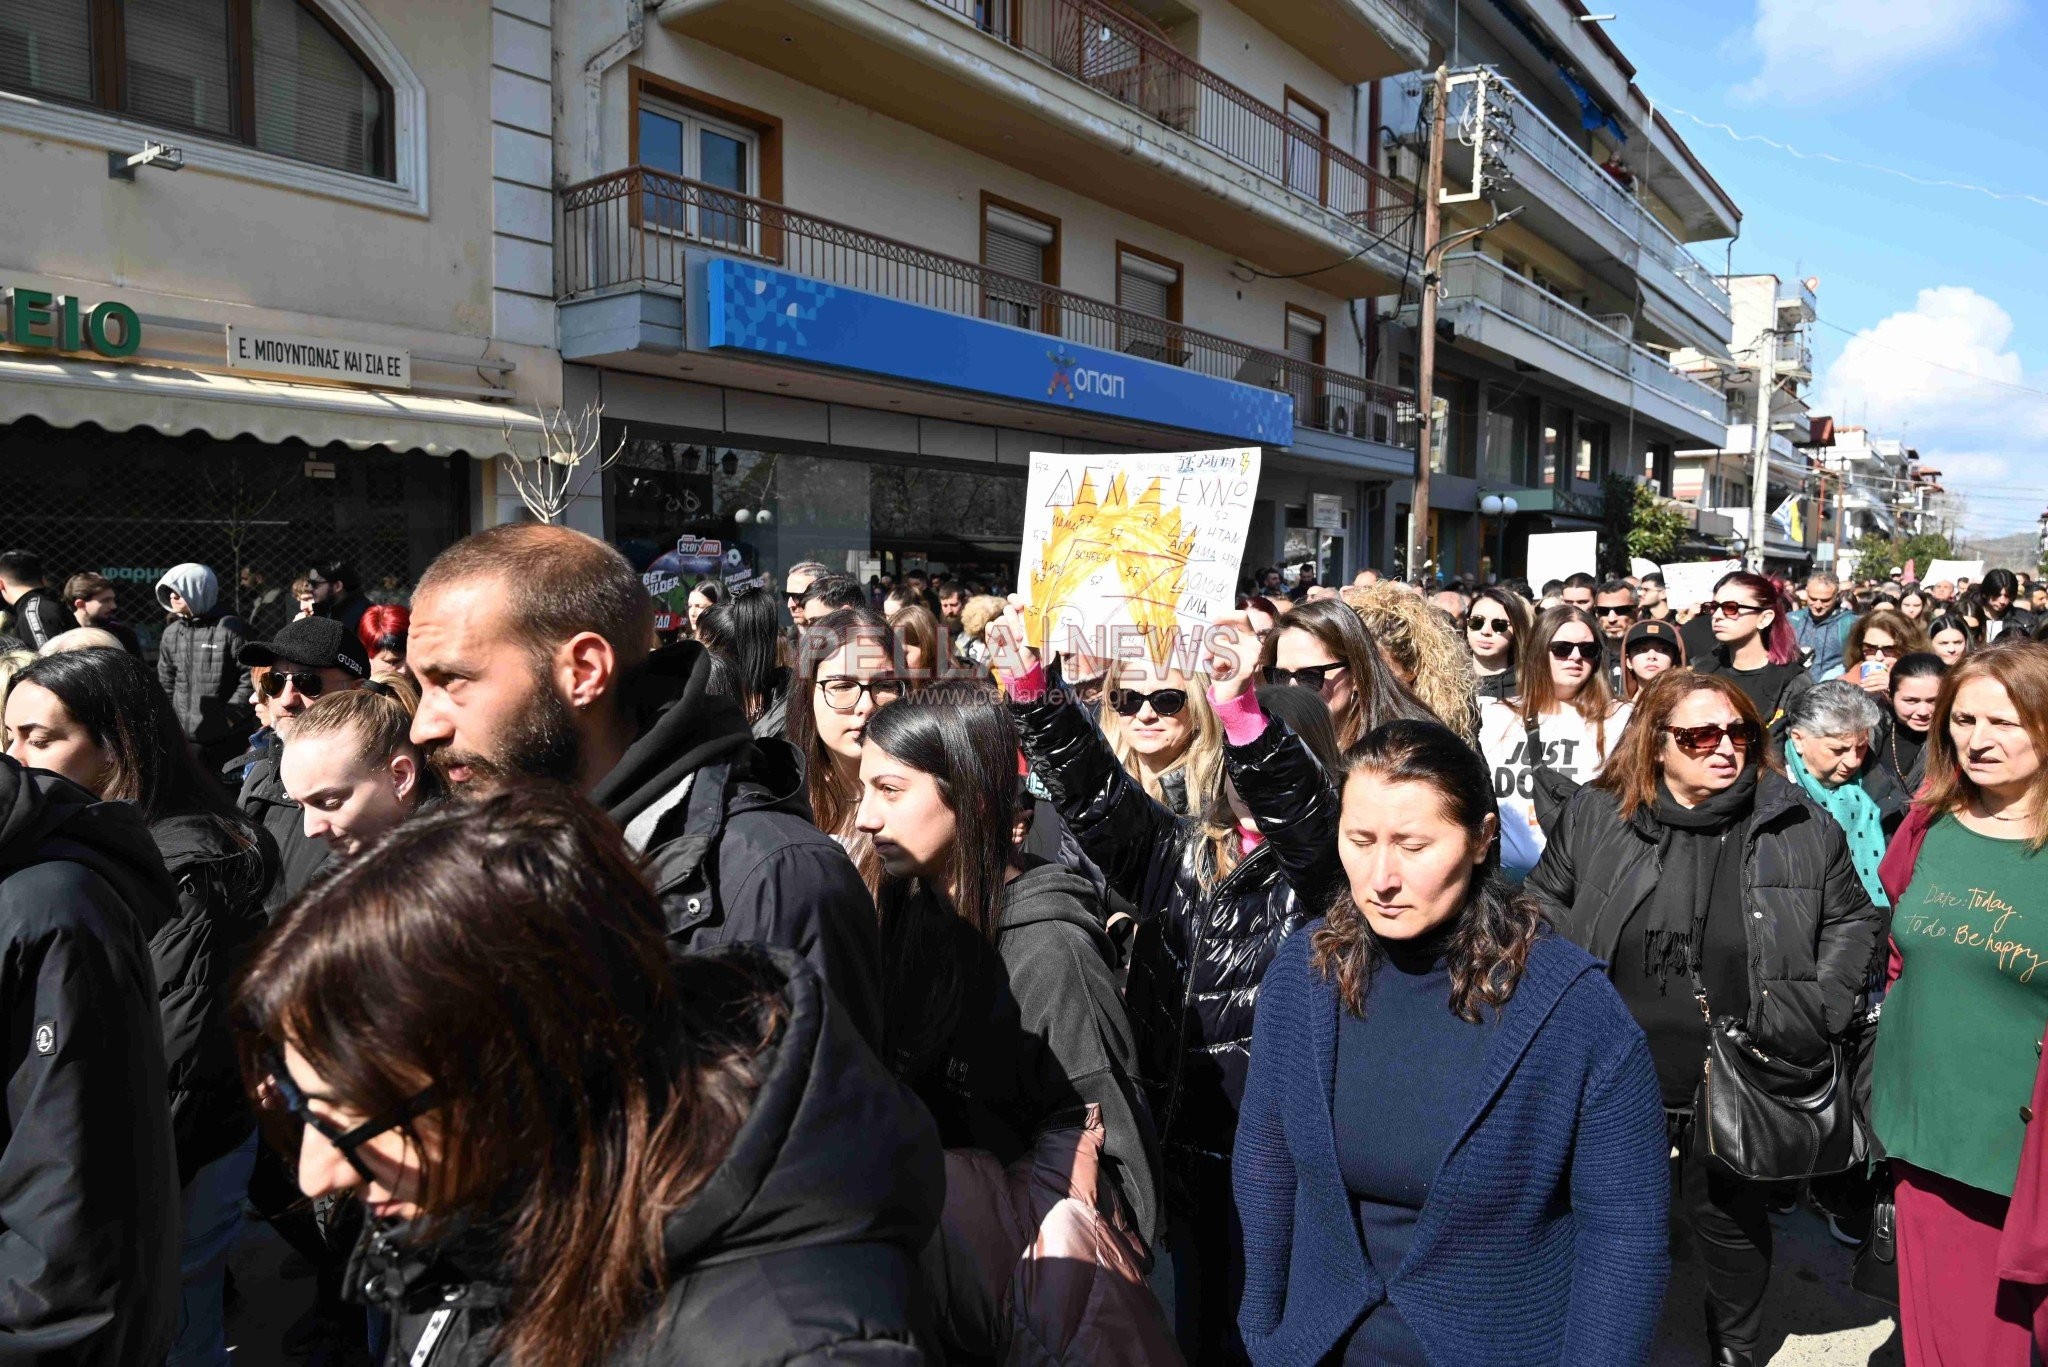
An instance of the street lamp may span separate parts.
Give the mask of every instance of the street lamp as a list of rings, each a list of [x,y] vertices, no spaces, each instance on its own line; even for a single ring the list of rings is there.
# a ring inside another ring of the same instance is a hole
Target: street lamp
[[[1507,520],[1520,510],[1517,501],[1511,496],[1487,494],[1479,502],[1480,511],[1486,516],[1496,519],[1497,543],[1494,573],[1496,582],[1505,582],[1505,536]]]

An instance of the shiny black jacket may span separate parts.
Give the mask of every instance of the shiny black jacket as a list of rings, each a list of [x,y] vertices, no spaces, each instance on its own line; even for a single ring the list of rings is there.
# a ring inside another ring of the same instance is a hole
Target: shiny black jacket
[[[1227,874],[1215,877],[1213,846],[1197,820],[1177,816],[1144,792],[1077,706],[1037,702],[1014,707],[1033,772],[1045,783],[1065,821],[1116,892],[1137,907],[1141,919],[1125,998],[1137,1037],[1140,1076],[1153,1109],[1168,1177],[1230,1157],[1244,1084],[1259,986],[1284,937],[1323,913],[1343,881],[1336,851],[1337,795],[1306,745],[1276,719],[1252,744],[1226,747],[1226,765],[1241,797],[1268,839]]]
[[[1743,825],[1742,922],[1748,947],[1750,1006],[1746,1027],[1766,1053],[1812,1063],[1848,1028],[1889,923],[1889,912],[1874,906],[1855,872],[1841,827],[1793,784],[1771,771],[1759,777],[1752,813]],[[1626,924],[1648,898],[1659,877],[1662,829],[1648,804],[1623,821],[1615,795],[1588,785],[1569,801],[1539,863],[1524,884],[1562,934],[1610,963]]]
[[[760,1086],[728,1152],[699,1192],[664,1222],[668,1285],[663,1301],[607,1360],[618,1367],[779,1367],[788,1364],[847,1363],[867,1367],[913,1367],[926,1361],[927,1322],[916,1258],[936,1227],[946,1185],[935,1124],[910,1091],[890,1077],[806,962],[785,950],[733,945],[715,953],[750,965],[769,983],[779,982],[788,1016],[780,1034],[755,1063]],[[489,1265],[490,1249],[447,1258],[406,1248],[402,1234],[370,1228],[359,1245],[346,1282],[348,1292],[392,1312],[394,1324],[385,1362],[426,1367],[481,1367],[498,1362],[493,1332],[509,1299],[507,1288],[463,1267]]]
[[[306,835],[303,808],[284,790],[279,773],[283,742],[274,736],[266,749],[253,755],[236,801],[240,810],[269,834],[275,847],[278,867],[263,904],[265,913],[272,919],[325,869],[331,852],[327,842]],[[230,773],[248,760],[247,756],[228,767]]]
[[[248,733],[254,718],[249,667],[238,663],[238,651],[249,639],[249,629],[240,619],[218,610],[192,618],[170,617],[158,645],[158,678],[188,739],[201,746],[212,746]]]

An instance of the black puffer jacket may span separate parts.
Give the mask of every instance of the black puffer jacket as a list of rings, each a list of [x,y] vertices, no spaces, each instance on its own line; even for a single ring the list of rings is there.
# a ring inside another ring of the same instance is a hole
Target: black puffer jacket
[[[309,837],[305,832],[303,808],[283,789],[279,772],[283,746],[282,740],[273,738],[265,751],[253,754],[253,763],[243,780],[237,803],[241,811],[268,833],[275,847],[277,870],[263,904],[264,913],[273,918],[323,871],[331,854],[326,841]],[[231,771],[244,763],[247,757],[230,766]]]
[[[795,751],[782,740],[755,740],[736,702],[711,691],[710,656],[699,643],[685,642],[655,652],[633,684],[639,738],[589,795],[621,827],[629,844],[647,855],[674,943],[695,951],[737,941],[781,945],[811,960],[867,1040],[880,1040],[879,966],[876,911],[857,870],[841,848],[812,824]]]
[[[239,833],[221,819],[190,815],[153,822],[149,830],[177,891],[178,913],[151,937],[150,950],[156,973],[181,1186],[203,1165],[223,1156],[247,1139],[254,1128],[227,1019],[232,983],[253,940],[265,927],[264,900],[277,874],[277,854],[269,834],[257,825]]]
[[[785,951],[735,946],[716,952],[749,963],[770,983],[780,980],[788,1017],[780,1035],[755,1063],[761,1085],[728,1153],[696,1196],[667,1219],[664,1233],[670,1284],[662,1305],[610,1360],[619,1367],[763,1367],[831,1362],[896,1367],[923,1363],[929,1334],[915,1259],[937,1225],[946,1180],[934,1122],[908,1089],[892,1080],[804,961]],[[372,1228],[359,1247],[346,1285],[396,1317],[386,1363],[444,1367],[483,1367],[496,1361],[491,1332],[508,1297],[503,1288],[458,1272],[456,1262],[408,1253],[401,1239]],[[421,1356],[420,1341],[444,1309],[432,1346]]]
[[[132,805],[96,802],[87,792],[47,772],[25,770],[0,755],[0,1010],[10,1025],[0,1040],[0,1073],[5,1082],[0,1134],[0,1367],[129,1367],[163,1360],[179,1321],[179,1197],[156,988],[146,943],[174,914],[174,893],[147,829]]]
[[[1086,853],[1141,915],[1126,997],[1138,1043],[1140,1073],[1152,1106],[1169,1178],[1192,1165],[1210,1168],[1230,1156],[1248,1060],[1258,988],[1284,937],[1323,912],[1343,879],[1336,851],[1337,796],[1307,747],[1277,720],[1249,746],[1226,746],[1227,771],[1268,839],[1226,875],[1215,878],[1212,846],[1198,822],[1177,816],[1150,797],[1116,760],[1105,740],[1076,705],[1039,703],[1015,706],[1028,758]]]
[[[1750,1009],[1746,1025],[1762,1049],[1786,1058],[1813,1063],[1851,1024],[1876,953],[1888,930],[1889,913],[1875,907],[1857,877],[1841,827],[1793,784],[1769,770],[1759,777],[1752,814],[1743,825],[1742,918],[1748,946]],[[1588,785],[1571,799],[1525,887],[1562,933],[1603,960],[1612,961],[1623,929],[1658,881],[1662,830],[1648,804],[1623,821],[1615,795]]]
[[[254,718],[249,669],[238,662],[238,649],[249,640],[249,628],[238,618],[215,609],[193,618],[170,617],[158,645],[158,678],[187,737],[200,746],[219,746],[247,734]]]

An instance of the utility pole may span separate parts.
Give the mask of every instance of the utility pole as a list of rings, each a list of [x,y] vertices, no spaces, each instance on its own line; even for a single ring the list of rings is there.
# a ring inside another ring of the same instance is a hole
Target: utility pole
[[[1434,375],[1439,273],[1443,244],[1439,243],[1444,149],[1449,97],[1448,70],[1441,64],[1435,71],[1431,85],[1433,106],[1424,190],[1422,239],[1425,245],[1422,266],[1418,347],[1418,440],[1408,542],[1407,565],[1409,579],[1420,581],[1424,571],[1430,504],[1431,465],[1435,440],[1434,405]]]
[[[1763,574],[1765,565],[1765,542],[1768,525],[1768,492],[1770,417],[1770,403],[1774,393],[1775,331],[1768,329],[1759,336],[1756,346],[1756,402],[1753,426],[1751,506],[1748,566],[1752,572]]]

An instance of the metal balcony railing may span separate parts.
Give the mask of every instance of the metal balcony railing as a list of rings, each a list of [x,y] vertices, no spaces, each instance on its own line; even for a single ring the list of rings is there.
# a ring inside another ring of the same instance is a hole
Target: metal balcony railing
[[[1726,423],[1726,397],[1711,387],[1672,369],[1665,358],[1636,344],[1566,302],[1513,273],[1491,258],[1473,252],[1447,257],[1442,273],[1446,299],[1472,299],[1516,320],[1583,355],[1619,375],[1658,392],[1711,420]]]
[[[1811,347],[1803,333],[1779,334],[1775,340],[1775,358],[1779,369],[1810,373],[1812,368]]]
[[[1728,293],[1711,270],[1697,259],[1645,206],[1638,204],[1641,229],[1638,239],[1642,251],[1662,264],[1724,317],[1730,314],[1733,304]]]
[[[1293,192],[1341,214],[1375,234],[1391,233],[1415,211],[1414,193],[1310,129],[1192,60],[1163,37],[1095,0],[925,0],[971,22],[982,31],[1219,152]]]
[[[686,248],[708,249],[770,263],[793,273],[961,315],[980,317],[1234,381],[1286,391],[1294,397],[1296,426],[1397,445],[1414,443],[1412,393],[970,262],[706,184],[638,166],[571,186],[560,192],[559,285],[565,299],[636,285],[683,286]]]

